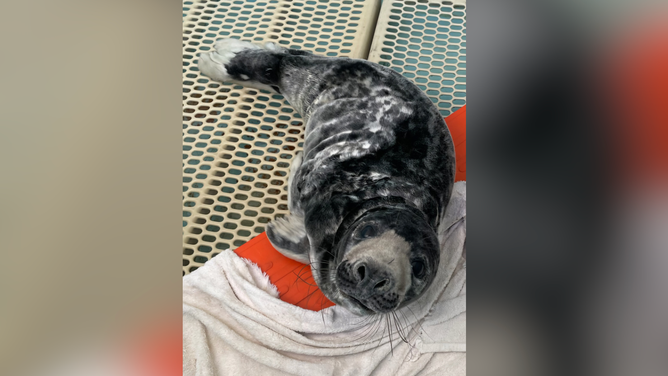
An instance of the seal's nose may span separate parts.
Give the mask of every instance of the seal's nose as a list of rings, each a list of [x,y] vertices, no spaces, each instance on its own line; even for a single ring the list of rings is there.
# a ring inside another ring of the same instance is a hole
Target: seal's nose
[[[341,263],[337,269],[337,285],[344,293],[353,298],[375,312],[388,312],[396,308],[399,303],[399,298],[396,288],[396,281],[390,270],[387,266],[367,260],[354,263],[345,262]]]
[[[356,274],[357,280],[358,282],[364,280],[366,275],[366,265],[363,263],[359,263],[358,267],[357,265]]]
[[[361,297],[366,297],[387,292],[394,286],[393,280],[391,274],[380,265],[368,264],[364,262],[360,262],[353,267],[354,274]]]

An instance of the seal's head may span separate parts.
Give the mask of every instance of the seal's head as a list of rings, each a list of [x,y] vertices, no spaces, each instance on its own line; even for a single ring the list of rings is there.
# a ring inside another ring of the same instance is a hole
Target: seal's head
[[[339,229],[329,265],[327,276],[321,279],[320,287],[331,300],[357,314],[362,315],[391,312],[415,300],[430,284],[433,280],[438,266],[440,253],[436,234],[422,213],[415,209],[404,205],[392,205],[373,208],[356,217],[351,223],[344,223]]]

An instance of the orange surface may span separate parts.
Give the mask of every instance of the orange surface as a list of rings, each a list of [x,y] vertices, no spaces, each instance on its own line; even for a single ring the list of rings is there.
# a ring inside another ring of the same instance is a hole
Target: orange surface
[[[333,305],[318,288],[313,279],[310,266],[295,261],[284,256],[274,249],[264,232],[234,250],[238,255],[255,263],[268,275],[270,280],[278,289],[281,300],[303,308],[316,311]]]
[[[452,136],[456,155],[456,168],[455,181],[466,181],[466,106],[464,106],[447,117],[445,119]]]
[[[326,298],[316,285],[313,279],[310,266],[287,258],[274,249],[267,237],[266,233],[262,233],[235,250],[238,255],[255,263],[268,275],[270,280],[278,289],[280,299],[305,309],[316,311],[335,305]],[[466,106],[445,118],[453,138],[457,161],[455,181],[461,181],[466,180]]]

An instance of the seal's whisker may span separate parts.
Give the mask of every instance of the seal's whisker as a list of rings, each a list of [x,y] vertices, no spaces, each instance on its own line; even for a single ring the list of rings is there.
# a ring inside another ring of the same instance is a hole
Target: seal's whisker
[[[397,311],[397,315],[399,319],[399,321],[403,323],[402,327],[406,336],[409,340],[409,344],[412,348],[414,345],[414,343],[410,343],[410,340],[414,339],[418,334],[416,330],[416,326],[409,322],[408,318],[405,316],[403,312],[399,311]]]
[[[375,349],[374,348],[374,353],[379,347],[380,349],[380,344],[384,336],[386,328],[386,326],[381,324],[383,319],[385,318],[384,315],[379,315],[380,317],[378,321],[379,323],[379,327],[383,327],[383,332],[382,332]]]
[[[407,343],[407,340],[400,326],[397,318],[395,312],[391,312],[391,315],[392,323],[395,329],[397,334],[401,340],[403,342]]]
[[[405,324],[404,328],[409,328],[408,335],[410,336],[412,332],[413,334],[417,334],[419,333],[417,330],[416,326],[410,324],[408,319],[404,313],[403,311],[397,311],[398,315],[400,315],[403,319]],[[421,325],[419,321],[416,321],[417,325],[421,330]]]
[[[385,328],[383,324],[382,326],[382,321],[383,319],[381,315],[374,315],[374,323],[373,321],[374,330],[371,336],[371,338],[372,338],[376,337],[378,332],[382,329],[381,335],[377,337],[379,338],[377,343],[376,346],[378,346],[384,335]]]
[[[303,282],[309,284],[300,276],[304,273],[307,272],[306,267],[310,266],[310,264],[306,264],[299,268],[299,271],[295,272],[293,269],[293,274],[295,274],[297,276],[298,280],[302,280]],[[295,285],[297,284],[297,280],[296,279],[294,283]]]
[[[406,328],[402,328],[400,322],[398,318],[395,310],[395,312],[392,312],[393,321],[398,334],[403,342],[408,343],[408,339],[404,330]]]
[[[378,332],[381,327],[382,317],[379,315],[368,316],[367,322],[370,324],[365,326],[368,327],[364,330],[358,338],[358,340],[362,340],[366,341],[367,339],[371,340],[376,336]]]
[[[388,335],[390,343],[391,349],[391,353],[393,357],[393,347],[392,334],[390,322],[389,317],[386,313],[386,321],[388,328]]]
[[[407,306],[405,307],[409,310],[416,320],[416,324],[417,324],[420,331],[420,333],[422,333],[428,337],[433,340],[433,338],[429,336],[429,335],[424,329],[422,326],[421,322],[409,306]]]
[[[324,312],[321,310],[320,312],[324,327],[325,326],[327,326],[324,315]]]
[[[311,287],[318,287],[317,284],[310,283],[305,280],[302,276],[296,273],[292,272],[295,274],[296,274],[297,278],[303,282],[305,284]],[[292,284],[295,285],[296,285],[297,281],[296,281]]]
[[[374,338],[377,335],[378,331],[383,330],[379,338],[379,342],[381,341],[384,336],[385,328],[386,327],[382,324],[383,318],[381,315],[375,315],[376,319],[374,325],[375,325],[375,329],[373,333]]]
[[[396,311],[395,313],[395,317],[402,332],[406,340],[405,342],[410,346],[412,347],[412,344],[410,342],[411,336],[414,331],[413,332],[414,327],[411,326],[406,319],[404,315],[400,311]],[[402,322],[402,317],[403,319],[403,325]]]
[[[313,286],[305,282],[308,286],[307,289],[307,296],[306,305],[308,305],[309,300],[310,302],[311,294],[311,289]]]
[[[371,322],[371,325],[364,325],[364,328],[358,337],[355,338],[354,341],[363,341],[368,337],[376,332],[377,330],[376,323],[377,325],[377,320],[370,321],[375,318],[372,316],[368,316],[367,321]]]

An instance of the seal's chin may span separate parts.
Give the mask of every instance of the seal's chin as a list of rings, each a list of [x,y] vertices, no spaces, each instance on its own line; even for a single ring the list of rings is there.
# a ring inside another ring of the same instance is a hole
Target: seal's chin
[[[344,298],[339,304],[343,306],[353,313],[362,316],[376,314],[376,312],[366,306],[360,301],[351,296],[345,294],[340,291],[340,296]]]

